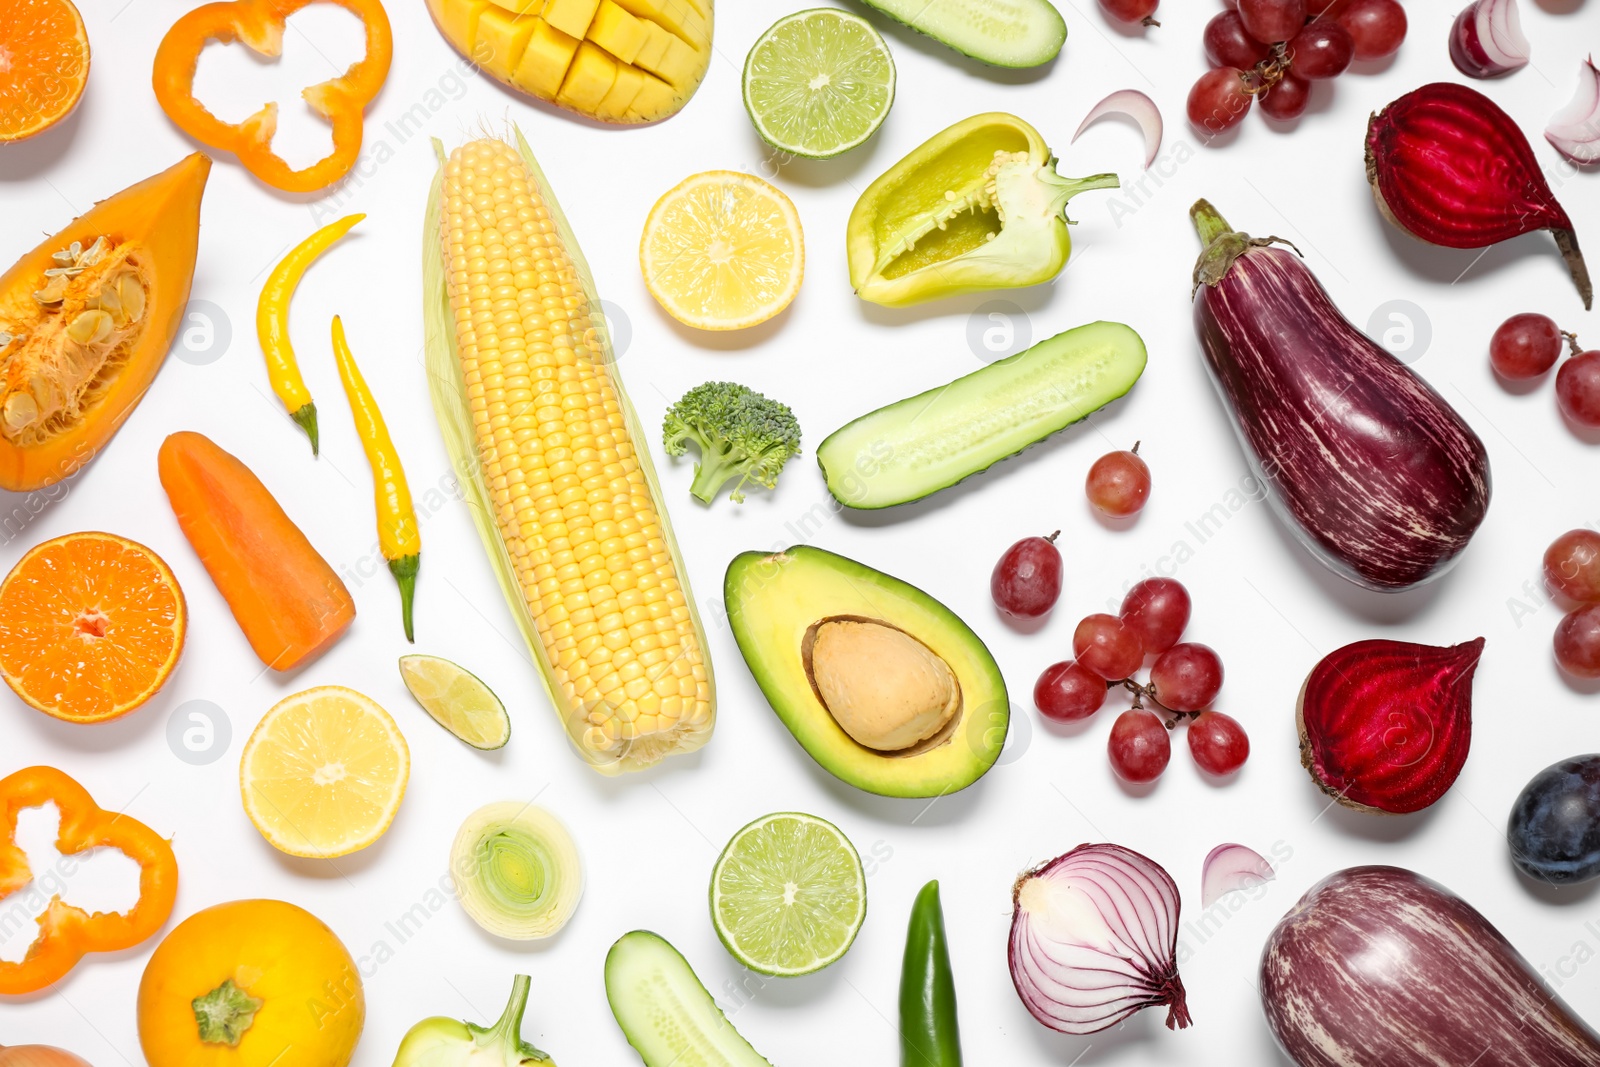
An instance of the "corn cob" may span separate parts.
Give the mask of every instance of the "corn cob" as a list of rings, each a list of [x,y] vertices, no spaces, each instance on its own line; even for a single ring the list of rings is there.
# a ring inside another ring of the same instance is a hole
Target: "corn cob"
[[[510,568],[502,584],[515,585],[525,631],[569,734],[586,760],[606,774],[648,766],[673,753],[695,750],[709,738],[714,718],[712,679],[701,633],[646,455],[636,450],[637,422],[606,360],[607,342],[583,263],[530,155],[493,138],[472,141],[453,152],[443,168],[436,236],[457,361],[454,383],[464,394],[487,506]]]

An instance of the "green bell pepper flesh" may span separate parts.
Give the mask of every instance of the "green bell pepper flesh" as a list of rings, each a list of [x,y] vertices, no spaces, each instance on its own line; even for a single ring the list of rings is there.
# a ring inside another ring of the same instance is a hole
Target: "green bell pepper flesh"
[[[899,997],[902,1067],[962,1067],[955,987],[948,952],[937,880],[927,883],[918,894],[911,913],[904,956]]]
[[[876,180],[859,199],[848,222],[847,243],[851,282],[860,298],[894,308],[964,293],[1029,286],[1050,281],[1065,267],[1071,248],[1065,204],[1080,191],[1118,187],[1117,175],[1102,174],[1080,179],[1065,178],[1054,170],[1055,161],[1039,132],[1018,117],[999,112],[976,115],[935,135]]]
[[[543,1067],[556,1067],[545,1053],[521,1040],[520,1031],[531,982],[527,975],[516,975],[510,1000],[502,1016],[493,1027],[485,1027],[444,1017],[427,1018],[412,1027],[403,1040],[392,1067]]]

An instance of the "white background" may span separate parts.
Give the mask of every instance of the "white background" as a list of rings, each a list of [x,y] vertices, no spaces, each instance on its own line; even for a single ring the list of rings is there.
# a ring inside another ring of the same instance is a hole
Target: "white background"
[[[493,1020],[518,970],[535,979],[526,1035],[566,1064],[633,1062],[603,998],[602,960],[617,935],[648,926],[677,944],[755,1046],[777,1064],[896,1062],[895,997],[908,905],[926,879],[941,879],[969,1063],[1278,1064],[1254,988],[1264,936],[1308,886],[1346,864],[1400,863],[1437,879],[1475,903],[1592,1021],[1600,1022],[1600,965],[1573,966],[1600,949],[1600,895],[1533,888],[1509,865],[1502,829],[1511,801],[1530,776],[1554,760],[1600,748],[1600,698],[1561,680],[1549,653],[1557,612],[1536,591],[1541,551],[1559,531],[1600,521],[1593,448],[1562,424],[1549,382],[1513,396],[1487,368],[1487,336],[1510,313],[1536,309],[1600,343],[1548,235],[1527,236],[1481,255],[1424,248],[1380,221],[1363,180],[1361,141],[1366,114],[1420,83],[1458,78],[1444,50],[1454,4],[1412,2],[1410,36],[1395,62],[1321,86],[1297,129],[1275,130],[1254,114],[1223,145],[1201,146],[1181,115],[1214,2],[1164,4],[1161,29],[1130,33],[1109,26],[1090,0],[1062,0],[1071,37],[1051,68],[993,72],[882,21],[899,68],[899,99],[880,135],[844,159],[776,168],[806,225],[809,278],[795,306],[770,324],[736,336],[705,337],[669,321],[645,293],[635,261],[639,230],[654,199],[689,173],[718,167],[775,174],[739,103],[741,60],[759,33],[798,0],[724,0],[707,82],[682,115],[648,130],[606,130],[530,103],[462,69],[418,0],[395,0],[396,65],[369,117],[362,169],[324,200],[278,195],[219,157],[207,192],[193,296],[221,310],[231,340],[176,353],[111,448],[35,518],[6,525],[0,565],[62,532],[104,528],[153,546],[177,572],[193,614],[186,656],[164,691],[129,718],[105,726],[67,726],[0,698],[0,773],[41,761],[69,770],[99,799],[173,836],[182,876],[175,920],[220,901],[267,895],[300,903],[329,923],[367,968],[368,1021],[355,1063],[387,1066],[405,1029],[428,1014]],[[622,780],[599,778],[574,757],[538,686],[461,502],[441,496],[451,480],[420,367],[419,243],[435,135],[450,145],[511,120],[525,129],[627,334],[619,368],[646,428],[688,387],[713,377],[740,380],[792,404],[809,445],[775,493],[703,509],[688,496],[690,466],[655,458],[711,641],[721,714],[714,740],[700,753]],[[1056,284],[1013,294],[1034,340],[1098,317],[1131,323],[1149,344],[1149,369],[1128,398],[1022,457],[926,502],[879,515],[831,517],[810,447],[860,413],[978,368],[968,321],[985,296],[897,312],[860,304],[848,288],[842,245],[848,210],[873,177],[944,125],[985,109],[1011,110],[1039,126],[1070,176],[1115,169],[1138,188],[1077,199],[1074,259]],[[1197,248],[1185,211],[1204,194],[1239,228],[1294,239],[1341,308],[1359,325],[1391,299],[1415,303],[1432,338],[1414,364],[1479,432],[1493,457],[1494,507],[1459,566],[1435,586],[1397,597],[1358,592],[1312,562],[1259,502],[1242,506],[1203,544],[1187,526],[1243,484],[1245,464],[1203,369],[1189,321],[1190,270]],[[725,563],[740,550],[788,545],[804,520],[809,540],[919,584],[959,612],[987,641],[1005,673],[1017,712],[1004,763],[973,788],[937,803],[876,798],[839,783],[805,756],[761,698],[716,610]],[[1020,870],[1088,840],[1119,841],[1165,864],[1197,918],[1201,857],[1222,840],[1291,853],[1270,888],[1225,910],[1208,936],[1184,928],[1192,1030],[1172,1035],[1150,1011],[1116,1031],[1081,1040],[1050,1033],[1025,1014],[1005,970],[1010,885]],[[1218,705],[1247,726],[1254,754],[1231,784],[1202,782],[1180,742],[1166,776],[1148,792],[1118,785],[1103,754],[1113,710],[1072,731],[1041,726],[1029,696],[1039,669],[1068,653],[1072,627],[1182,545],[1193,555],[1175,570],[1196,602],[1190,637],[1218,648],[1228,672]],[[1474,750],[1457,785],[1427,813],[1386,820],[1328,808],[1297,763],[1292,704],[1304,675],[1323,653],[1373,635],[1448,644],[1487,637],[1476,685]],[[361,612],[351,632],[321,660],[289,676],[265,675],[175,525],[156,478],[156,447],[179,428],[203,431],[250,464],[350,585]],[[352,685],[391,709],[411,742],[411,788],[388,836],[368,851],[333,862],[295,861],[266,845],[239,808],[237,752],[262,713],[284,695],[317,684]],[[96,54],[85,103],[62,128],[0,153],[0,248],[8,261],[100,198],[172,163],[194,147],[163,118],[148,86],[155,43],[185,6],[175,0],[91,0],[83,6]],[[704,902],[711,863],[739,825],[781,808],[814,812],[839,824],[869,859],[869,919],[849,956],[821,974],[726,992],[742,975],[713,935]],[[388,417],[424,515],[416,649],[461,661],[490,682],[512,710],[510,747],[486,756],[456,743],[408,700],[394,665],[404,651],[393,581],[376,566],[369,481],[325,340],[336,311]],[[536,796],[573,826],[587,863],[588,892],[570,928],[531,948],[493,940],[446,900],[403,945],[387,928],[438,886],[455,827],[480,803]],[[1600,258],[1600,176],[1571,173],[1538,133],[1574,89],[1580,56],[1600,43],[1596,0],[1524,0],[1535,65],[1483,88],[1527,130],[1581,236]],[[134,992],[152,944],[84,963],[50,991],[0,1004],[0,1043],[59,1042],[101,1065],[139,1063]],[[279,67],[218,47],[205,54],[200,85],[228,119],[275,95],[285,100],[285,152],[309,162],[326,146],[293,94],[359,55],[360,35],[343,12],[313,9],[295,20]],[[269,391],[250,323],[261,277],[287,246],[340,213],[370,216],[310,273],[295,304],[295,342],[322,416],[323,457],[316,461]],[[987,594],[990,566],[1014,539],[1061,528],[1067,591],[1046,626],[1024,634],[999,619]],[[1140,439],[1155,476],[1149,508],[1127,529],[1095,520],[1081,490],[1091,460]],[[1110,120],[1068,145],[1079,118],[1104,94],[1127,86],[1150,92],[1169,120],[1161,164],[1141,179],[1137,132]],[[233,740],[217,762],[193,767],[168,748],[168,717],[191,699],[224,708]],[[68,900],[126,900],[129,868],[108,862],[70,881]],[[420,103],[427,137],[386,127]],[[2,517],[44,501],[0,500]]]

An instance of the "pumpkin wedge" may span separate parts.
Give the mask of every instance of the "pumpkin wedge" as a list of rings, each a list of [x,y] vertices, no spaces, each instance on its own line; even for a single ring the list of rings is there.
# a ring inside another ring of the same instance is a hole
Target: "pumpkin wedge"
[[[77,471],[104,447],[147,391],[183,321],[195,264],[201,202],[211,163],[205,155],[198,153],[100,203],[27,254],[0,278],[0,488],[24,492],[53,484]]]

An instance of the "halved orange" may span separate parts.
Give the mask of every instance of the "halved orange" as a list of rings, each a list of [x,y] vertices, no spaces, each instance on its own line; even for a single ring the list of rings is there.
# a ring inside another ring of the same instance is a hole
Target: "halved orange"
[[[114,719],[137,708],[161,688],[177,663],[186,636],[187,606],[175,576],[159,556],[138,543],[108,533],[82,532],[52,539],[29,550],[0,584],[0,677],[29,706],[64,721],[91,723]]]
[[[90,63],[90,46],[82,18],[71,0],[5,0],[0,5],[0,143],[20,140],[44,131],[65,118],[77,104],[85,89]]]

